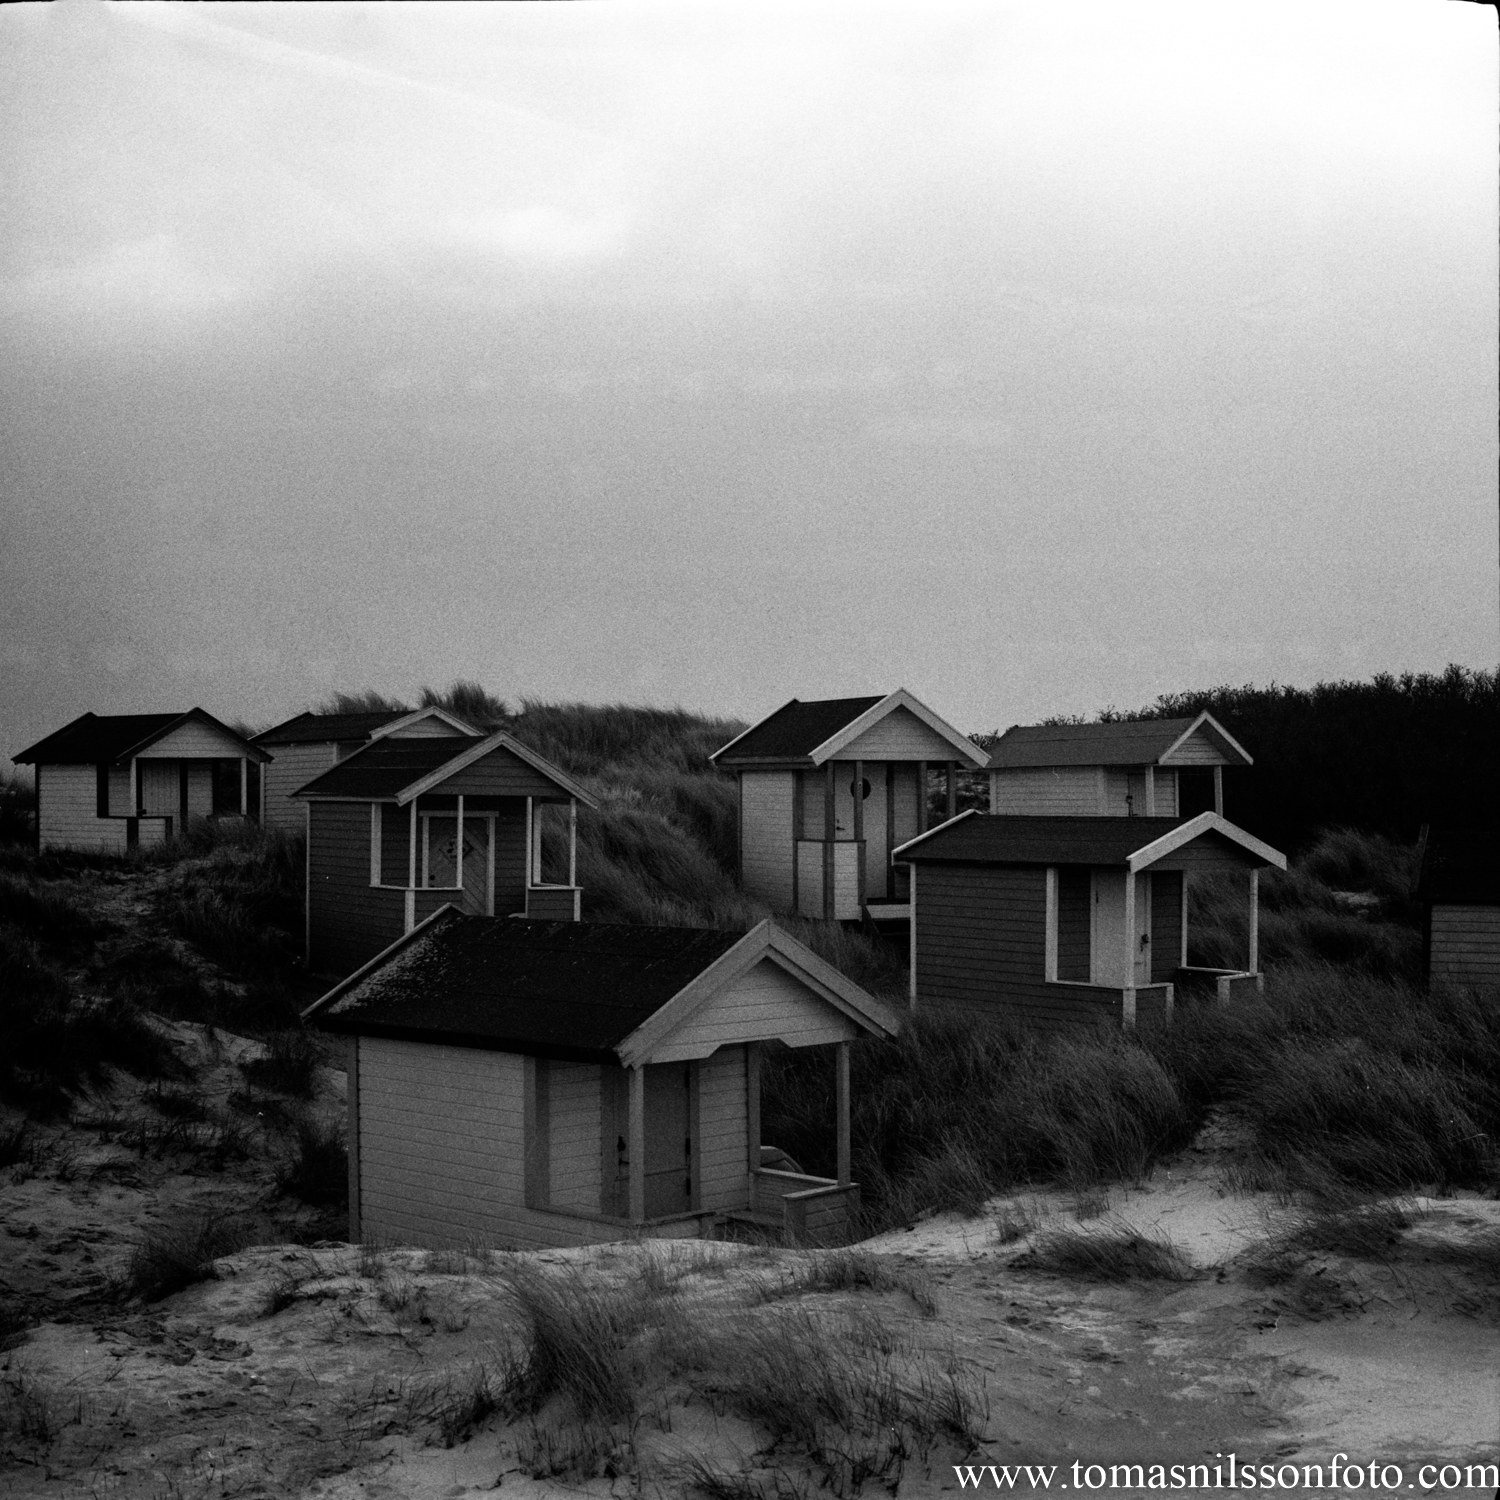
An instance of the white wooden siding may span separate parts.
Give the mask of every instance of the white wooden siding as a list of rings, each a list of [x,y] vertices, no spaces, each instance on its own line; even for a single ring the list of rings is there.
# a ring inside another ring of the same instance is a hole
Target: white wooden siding
[[[211,765],[207,763],[194,764],[190,762],[187,767],[188,779],[188,819],[208,817],[213,813],[213,774]]]
[[[1178,784],[1176,771],[1157,767],[1154,772],[1155,816],[1176,817],[1178,813]]]
[[[1432,916],[1430,958],[1432,979],[1458,985],[1479,987],[1500,985],[1500,907],[1472,905],[1433,905]]]
[[[158,740],[141,752],[139,758],[242,758],[245,752],[239,740],[226,732],[199,721],[191,721]]]
[[[108,774],[109,786],[108,796],[110,813],[115,816],[133,816],[136,811],[132,795],[131,767],[127,764],[119,767],[111,767]],[[95,771],[93,767],[81,768],[72,768],[86,771],[90,787],[94,786]]]
[[[802,780],[802,831],[804,838],[811,840],[821,840],[824,836],[826,817],[826,797],[825,769],[804,773]]]
[[[892,844],[897,846],[917,836],[917,771],[914,766],[894,765],[889,768],[893,781],[894,825],[892,835]]]
[[[710,997],[651,1052],[652,1063],[706,1057],[723,1045],[778,1038],[794,1048],[852,1039],[860,1034],[854,1023],[772,960],[764,958],[742,976]]]
[[[283,745],[270,747],[275,759],[262,767],[263,801],[263,819],[266,827],[296,833],[303,832],[305,817],[303,803],[292,800],[291,794],[331,767],[335,762],[335,745],[328,743],[315,744]]]
[[[628,1227],[573,1213],[524,1207],[525,1058],[513,1054],[364,1037],[359,1042],[358,1148],[360,1159],[361,1231],[365,1242],[442,1248],[472,1244],[529,1249],[606,1242],[628,1237]]]
[[[700,1063],[698,1078],[698,1200],[700,1208],[723,1211],[748,1208],[748,1122],[746,1053],[743,1045],[724,1046]]]
[[[961,759],[959,752],[948,740],[931,728],[904,706],[898,706],[856,739],[837,751],[839,761],[867,760],[944,761]]]
[[[1035,767],[996,769],[991,772],[990,812],[999,815],[1054,816],[1091,816],[1099,814],[1098,771],[1097,767]]]
[[[104,852],[124,852],[126,845],[126,826],[123,820],[97,818],[97,788],[95,767],[91,765],[43,765],[37,766],[40,845],[44,848],[76,848]]]
[[[465,737],[462,732],[443,720],[433,717],[428,717],[417,721],[398,730],[389,731],[383,738]]]
[[[741,877],[746,893],[763,900],[777,910],[790,910],[792,903],[794,772],[744,772],[741,776]]]
[[[1168,765],[1207,766],[1229,764],[1228,760],[1208,736],[1201,729],[1192,735],[1162,762]]]
[[[553,1062],[548,1066],[549,1182],[549,1205],[595,1213],[600,1210],[601,1108],[600,1070],[599,1066]]]

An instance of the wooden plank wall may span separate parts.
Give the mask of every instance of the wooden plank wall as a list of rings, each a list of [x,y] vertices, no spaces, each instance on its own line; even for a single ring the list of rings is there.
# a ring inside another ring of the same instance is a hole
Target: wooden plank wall
[[[700,1208],[720,1211],[741,1210],[747,1207],[748,1114],[746,1053],[744,1045],[725,1045],[698,1065],[698,1203]]]
[[[123,819],[100,819],[97,815],[97,793],[96,768],[92,765],[62,765],[44,764],[37,767],[39,841],[42,848],[76,848],[108,853],[123,853],[126,846],[126,825]],[[128,785],[118,804],[120,813],[128,812]],[[113,783],[111,789],[111,808],[115,807]]]
[[[1434,981],[1464,986],[1482,987],[1500,985],[1500,906],[1434,904],[1431,910],[1430,977]]]
[[[779,1039],[792,1046],[820,1045],[856,1037],[859,1033],[853,1022],[768,958],[764,959],[701,1005],[653,1056],[653,1062],[668,1062],[702,1056],[711,1049],[752,1040]]]
[[[943,761],[956,758],[958,753],[948,740],[929,727],[906,707],[897,707],[857,738],[837,752],[840,761],[868,760],[877,761]]]
[[[1045,981],[1046,872],[1040,868],[923,865],[919,873],[916,918],[917,1008],[985,1016],[1041,1029],[1056,1029],[1082,1023],[1119,1022],[1119,992],[1101,987],[1053,985]]]
[[[525,1059],[515,1054],[362,1037],[360,1045],[359,1136],[363,1236],[367,1243],[443,1248],[473,1244],[524,1249],[606,1242],[627,1237],[625,1227],[524,1206],[525,1118],[524,1095]]]
[[[311,804],[308,861],[309,966],[314,972],[348,974],[403,934],[404,928],[404,894],[400,891],[369,886],[370,804],[353,802],[319,802]]]
[[[242,758],[245,752],[243,747],[235,737],[202,722],[192,721],[178,728],[143,751],[140,758]]]
[[[275,759],[262,767],[264,827],[296,834],[303,833],[305,816],[302,803],[292,799],[291,794],[335,763],[335,746],[326,744],[286,745],[270,747]]]
[[[1091,971],[1092,887],[1090,871],[1084,867],[1061,867],[1058,873],[1058,935],[1057,978],[1064,981],[1087,982]]]
[[[435,789],[445,795],[556,798],[566,799],[567,795],[559,786],[502,746],[496,748],[484,757],[446,779]],[[461,747],[455,746],[455,756],[462,753]]]
[[[796,778],[793,772],[746,771],[741,774],[741,879],[747,894],[765,901],[776,910],[789,911],[792,905],[793,825]]]
[[[1098,771],[1096,767],[1031,768],[998,769],[991,772],[990,812],[1001,815],[1046,816],[1093,816],[1099,814]]]

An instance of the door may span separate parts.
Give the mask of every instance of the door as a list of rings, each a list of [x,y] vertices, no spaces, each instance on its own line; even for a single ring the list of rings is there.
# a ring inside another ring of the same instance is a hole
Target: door
[[[492,822],[486,817],[465,815],[464,824],[462,891],[455,903],[464,912],[476,915],[492,914],[490,842]],[[456,816],[429,816],[424,819],[425,832],[425,884],[429,887],[454,887],[459,879]]]
[[[1134,936],[1131,945],[1132,961],[1127,972],[1125,952],[1125,871],[1095,869],[1092,873],[1093,903],[1091,938],[1091,983],[1113,987],[1150,984],[1150,881],[1148,876],[1136,876]]]
[[[890,892],[887,823],[888,800],[887,791],[888,764],[868,761],[864,766],[864,780],[868,788],[863,805],[863,826],[865,845],[866,900],[885,900]]]
[[[690,1099],[691,1089],[691,1064],[684,1063],[646,1065],[644,1081],[645,1129],[645,1214],[648,1219],[686,1212],[692,1208]]]

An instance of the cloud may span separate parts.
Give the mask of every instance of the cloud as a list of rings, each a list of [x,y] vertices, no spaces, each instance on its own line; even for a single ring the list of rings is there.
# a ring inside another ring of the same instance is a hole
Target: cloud
[[[242,299],[246,289],[230,276],[196,260],[176,236],[163,232],[109,246],[76,260],[43,265],[3,283],[5,299],[21,307],[89,316],[123,314],[132,318],[159,319],[224,309]]]

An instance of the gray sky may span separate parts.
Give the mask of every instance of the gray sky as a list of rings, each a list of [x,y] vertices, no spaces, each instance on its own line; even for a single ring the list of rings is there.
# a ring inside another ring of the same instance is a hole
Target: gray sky
[[[0,7],[0,445],[0,751],[12,751],[77,714],[187,708],[269,723],[338,688],[400,691],[470,675],[502,695],[668,703],[755,716],[785,700],[909,688],[969,731],[1148,700],[1162,690],[1496,661],[1496,23],[1484,7],[1433,0],[1275,3],[756,4],[101,6]]]

